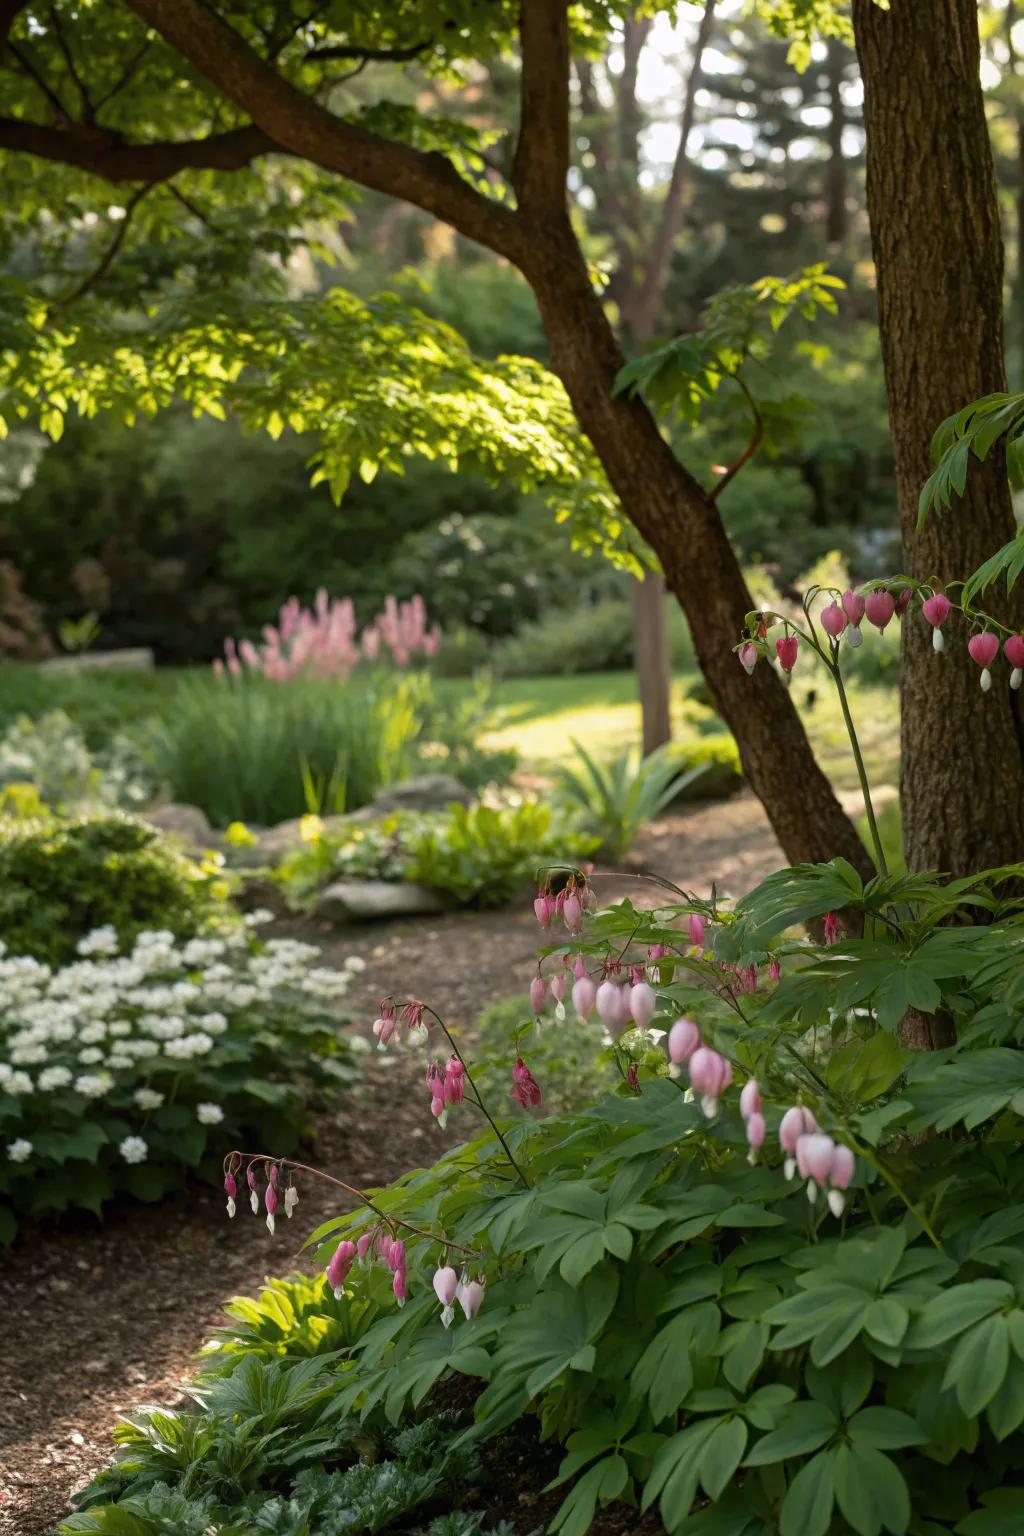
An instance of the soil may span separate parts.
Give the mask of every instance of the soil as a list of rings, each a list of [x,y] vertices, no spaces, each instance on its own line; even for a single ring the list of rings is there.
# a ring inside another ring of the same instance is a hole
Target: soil
[[[112,1458],[111,1433],[119,1417],[145,1404],[180,1405],[198,1348],[221,1320],[224,1298],[257,1291],[266,1275],[309,1267],[297,1251],[306,1232],[340,1207],[335,1191],[306,1180],[293,1222],[280,1221],[275,1238],[243,1208],[234,1222],[227,1219],[221,1192],[197,1187],[152,1207],[122,1202],[106,1209],[102,1226],[86,1217],[21,1232],[12,1248],[0,1251],[0,1313],[6,1320],[5,1368],[0,1383],[0,1533],[4,1536],[44,1536],[67,1511],[70,1495]],[[517,909],[400,920],[361,929],[288,929],[321,944],[327,965],[358,953],[368,966],[346,1001],[356,1019],[372,1020],[381,995],[424,997],[472,1044],[472,1020],[483,1004],[523,989],[537,945],[537,927],[528,905]],[[361,1187],[378,1185],[437,1156],[439,1134],[423,1112],[422,1061],[417,1055],[366,1054],[362,1082],[341,1100],[335,1113],[319,1118],[308,1160]],[[603,899],[628,894],[640,905],[653,904],[656,889],[633,877],[643,870],[656,871],[698,893],[738,894],[782,861],[780,851],[756,801],[746,796],[666,817],[645,829],[627,867],[600,885]],[[512,1521],[517,1536],[543,1529],[562,1495],[541,1493],[537,1448],[514,1436],[488,1453],[494,1493],[488,1513]],[[612,1509],[593,1528],[601,1536],[660,1530],[657,1520],[640,1522],[635,1511]]]

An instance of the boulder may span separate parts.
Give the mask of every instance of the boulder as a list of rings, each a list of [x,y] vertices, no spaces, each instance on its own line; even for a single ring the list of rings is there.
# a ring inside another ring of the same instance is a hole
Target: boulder
[[[330,884],[321,891],[315,906],[315,916],[339,924],[369,922],[406,916],[435,915],[447,910],[449,905],[442,893],[420,885],[400,882],[341,880]]]
[[[400,811],[443,811],[454,801],[467,806],[472,804],[475,798],[471,791],[450,775],[439,773],[420,775],[397,783],[379,792],[373,800],[371,809],[374,816],[381,816]]]
[[[213,830],[204,812],[198,807],[184,803],[170,802],[152,807],[143,813],[141,818],[159,830],[178,838],[195,849],[202,851],[215,846],[219,837]]]

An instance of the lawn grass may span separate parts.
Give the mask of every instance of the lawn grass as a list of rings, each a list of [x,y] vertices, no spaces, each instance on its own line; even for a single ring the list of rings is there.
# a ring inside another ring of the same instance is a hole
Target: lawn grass
[[[494,687],[495,725],[487,736],[487,745],[516,748],[526,768],[548,773],[573,758],[573,737],[599,756],[609,757],[640,741],[641,718],[635,676],[630,671],[558,677],[499,680]],[[854,680],[849,686],[851,706],[872,784],[894,782],[898,777],[899,748],[898,701],[895,689],[879,685],[859,687]],[[792,694],[814,746],[834,783],[841,789],[856,789],[858,782],[838,701],[823,677],[815,686],[795,681]],[[694,672],[675,677],[672,695],[673,727],[680,739],[696,734],[694,716],[701,713],[686,696],[698,677]]]

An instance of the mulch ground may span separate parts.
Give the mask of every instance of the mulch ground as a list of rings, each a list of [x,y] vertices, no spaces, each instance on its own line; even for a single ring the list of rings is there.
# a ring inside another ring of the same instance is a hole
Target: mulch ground
[[[4,1322],[4,1369],[0,1376],[0,1533],[4,1536],[45,1536],[67,1511],[69,1496],[111,1459],[111,1431],[119,1417],[145,1404],[179,1405],[199,1347],[220,1321],[225,1297],[256,1292],[266,1276],[309,1266],[296,1250],[314,1224],[340,1209],[336,1193],[307,1181],[292,1223],[279,1222],[275,1238],[243,1207],[235,1221],[227,1220],[221,1193],[198,1187],[151,1208],[126,1202],[108,1208],[102,1226],[87,1217],[22,1232],[11,1249],[0,1251],[0,1315]],[[384,993],[427,999],[470,1042],[473,1017],[485,1003],[526,989],[538,935],[531,911],[526,908],[403,920],[361,929],[312,931],[307,923],[301,933],[321,945],[328,965],[358,953],[368,965],[346,1002],[367,1033]],[[360,1187],[379,1185],[437,1156],[440,1135],[427,1116],[421,1056],[366,1054],[363,1079],[330,1116],[320,1117],[308,1160]],[[731,801],[667,817],[649,827],[634,848],[630,868],[656,870],[690,890],[737,895],[778,864],[782,856],[758,805],[747,795]],[[562,1497],[538,1493],[537,1450],[513,1439],[490,1454],[496,1489],[491,1514],[509,1519],[523,1536],[543,1527]],[[660,1529],[624,1509],[609,1512],[594,1529],[606,1536]],[[652,904],[650,890],[623,873],[600,887],[607,900],[628,892],[638,905]]]

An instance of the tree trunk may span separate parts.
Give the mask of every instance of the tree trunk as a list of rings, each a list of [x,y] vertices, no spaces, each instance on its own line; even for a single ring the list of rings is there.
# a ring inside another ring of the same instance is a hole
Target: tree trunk
[[[1016,531],[1003,458],[994,451],[983,465],[972,462],[965,495],[952,510],[931,513],[921,532],[916,528],[919,490],[930,471],[929,441],[939,422],[971,400],[1005,387],[1002,327],[1002,254],[996,186],[979,76],[977,0],[893,0],[887,11],[870,0],[853,0],[854,25],[864,87],[868,156],[867,189],[906,572],[944,585],[965,578]],[[935,868],[957,876],[1024,857],[1024,777],[1017,723],[1003,668],[988,696],[980,691],[978,667],[967,657],[965,625],[949,621],[946,654],[933,655],[929,626],[919,616],[904,624],[902,642],[902,797],[906,859],[912,869]],[[994,588],[988,599],[997,615],[1007,619]]]
[[[841,40],[829,38],[826,72],[828,81],[830,114],[827,136],[829,152],[826,174],[826,240],[830,247],[839,247],[844,243],[848,229],[847,194],[847,164],[843,146],[843,138],[846,119],[841,87],[843,80],[847,51]]]
[[[645,757],[671,740],[670,698],[671,694],[671,672],[666,615],[666,595],[664,578],[650,569],[642,579],[630,579],[633,620],[634,660],[640,689],[643,753]]]
[[[749,679],[732,651],[753,603],[714,502],[678,462],[643,402],[613,396],[613,383],[623,358],[587,270],[567,214],[537,233],[522,267],[536,295],[549,344],[552,366],[564,384],[581,425],[595,449],[627,515],[658,556],[668,586],[684,608],[692,632],[698,663],[738,744],[746,777],[762,802],[785,853],[793,862],[826,860],[842,854],[867,876],[872,868],[865,849],[813,755],[795,707],[773,668],[760,664]]]

